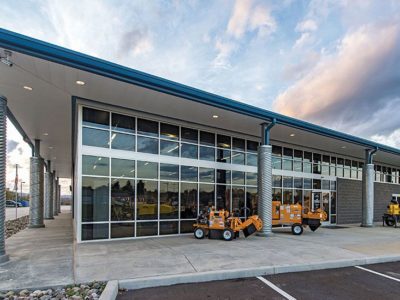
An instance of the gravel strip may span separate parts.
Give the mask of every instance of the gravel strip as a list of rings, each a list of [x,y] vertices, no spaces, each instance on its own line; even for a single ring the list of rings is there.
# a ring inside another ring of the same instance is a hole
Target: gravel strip
[[[81,284],[69,285],[62,288],[41,290],[34,290],[34,291],[25,289],[20,291],[8,291],[7,293],[3,294],[0,293],[0,299],[9,300],[60,300],[64,299],[81,300],[98,300],[106,285],[106,282],[93,282],[88,284]]]
[[[6,238],[8,238],[14,234],[24,229],[28,226],[29,218],[29,216],[24,216],[17,219],[5,221],[5,230]]]

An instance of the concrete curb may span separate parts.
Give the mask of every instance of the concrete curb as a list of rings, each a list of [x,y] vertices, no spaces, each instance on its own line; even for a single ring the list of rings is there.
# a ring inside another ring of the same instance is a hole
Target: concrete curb
[[[119,285],[117,280],[111,280],[107,282],[106,286],[101,295],[99,299],[100,300],[115,300],[118,294]]]
[[[364,265],[400,261],[400,256],[380,256],[378,257],[369,257],[357,259],[350,259],[329,261],[318,263],[291,265],[267,266],[255,268],[239,269],[201,272],[195,273],[188,273],[140,278],[119,280],[119,287],[130,290],[160,286],[165,286],[178,284],[224,280],[239,278],[253,277],[266,275],[270,275],[284,273],[297,272],[337,268],[350,267],[358,265]]]

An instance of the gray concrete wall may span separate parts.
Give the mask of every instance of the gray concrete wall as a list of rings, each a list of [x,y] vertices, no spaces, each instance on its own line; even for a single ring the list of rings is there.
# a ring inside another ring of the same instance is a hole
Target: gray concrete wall
[[[342,224],[361,223],[362,219],[362,181],[339,178],[337,180],[337,224]],[[375,182],[374,191],[374,221],[381,221],[381,217],[385,210],[391,198],[392,194],[400,194],[400,185],[394,184]]]
[[[356,180],[337,178],[337,224],[361,223],[362,219],[362,181]]]

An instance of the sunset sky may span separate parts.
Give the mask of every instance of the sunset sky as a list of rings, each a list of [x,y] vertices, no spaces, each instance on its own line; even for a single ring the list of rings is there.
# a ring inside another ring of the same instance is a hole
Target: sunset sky
[[[82,0],[52,1],[5,0],[0,7],[0,27],[91,55],[234,99],[396,147],[400,147],[400,122],[398,113],[400,109],[400,1],[381,0],[291,1],[212,0],[204,1],[100,1]],[[11,124],[8,131],[8,162],[7,177],[8,187],[12,187],[16,162],[22,166],[20,178],[29,183],[29,161],[30,151]],[[68,183],[64,183],[66,193]]]

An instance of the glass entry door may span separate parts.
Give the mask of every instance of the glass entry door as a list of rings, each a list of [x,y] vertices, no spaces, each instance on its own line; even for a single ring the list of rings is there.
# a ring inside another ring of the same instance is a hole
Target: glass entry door
[[[314,211],[320,208],[321,208],[321,199],[322,193],[320,192],[314,192],[313,190],[312,197],[312,210]]]
[[[327,215],[327,220],[322,224],[330,224],[330,191],[313,191],[312,196],[312,207],[313,211],[317,211],[316,210],[321,208],[325,211]]]

